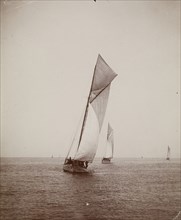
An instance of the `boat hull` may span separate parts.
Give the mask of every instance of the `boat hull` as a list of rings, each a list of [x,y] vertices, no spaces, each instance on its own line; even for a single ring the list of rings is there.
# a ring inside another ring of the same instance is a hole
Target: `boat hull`
[[[75,173],[88,173],[88,170],[87,169],[77,165],[68,164],[64,164],[63,166],[63,170],[64,172]]]
[[[103,158],[102,160],[102,164],[110,164],[112,162],[110,161],[112,160]]]

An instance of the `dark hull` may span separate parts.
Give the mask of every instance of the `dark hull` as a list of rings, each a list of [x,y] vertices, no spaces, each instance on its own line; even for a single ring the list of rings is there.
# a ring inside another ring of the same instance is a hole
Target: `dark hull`
[[[89,171],[85,168],[78,165],[66,164],[63,165],[63,170],[64,172],[75,173],[88,173]]]
[[[102,160],[102,164],[110,164],[111,163],[111,159],[103,158]]]

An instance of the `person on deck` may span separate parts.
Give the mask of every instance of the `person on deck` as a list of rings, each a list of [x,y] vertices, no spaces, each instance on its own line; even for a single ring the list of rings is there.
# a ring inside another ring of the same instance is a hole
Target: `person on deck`
[[[79,166],[84,167],[83,161],[79,161]]]
[[[88,166],[88,161],[85,161],[85,168],[89,167]]]
[[[68,163],[68,164],[72,164],[71,156],[70,158],[69,156]]]

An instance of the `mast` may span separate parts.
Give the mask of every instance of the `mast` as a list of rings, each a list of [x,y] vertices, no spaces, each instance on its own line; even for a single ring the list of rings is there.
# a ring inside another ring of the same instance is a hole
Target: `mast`
[[[81,130],[80,135],[80,136],[77,149],[78,151],[82,137],[83,131],[85,124],[87,114],[89,103],[90,98],[93,84],[94,80],[95,72],[96,65],[94,68],[94,72],[93,75],[90,89],[88,97],[85,111],[83,121]]]

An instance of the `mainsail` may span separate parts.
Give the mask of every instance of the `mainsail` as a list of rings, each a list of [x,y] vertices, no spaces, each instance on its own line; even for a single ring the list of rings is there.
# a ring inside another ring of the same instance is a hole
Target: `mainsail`
[[[101,130],[106,110],[109,94],[110,86],[112,81],[117,75],[108,65],[103,59],[100,55],[98,55],[97,62],[94,71],[91,87],[89,94],[85,111],[82,121],[77,131],[69,153],[68,153],[67,157],[70,157],[75,160],[92,162],[95,156],[97,150],[98,144],[99,134]]]
[[[114,142],[113,133],[113,130],[109,123],[108,124],[107,138],[106,149],[106,150],[104,158],[111,159],[113,158]]]

